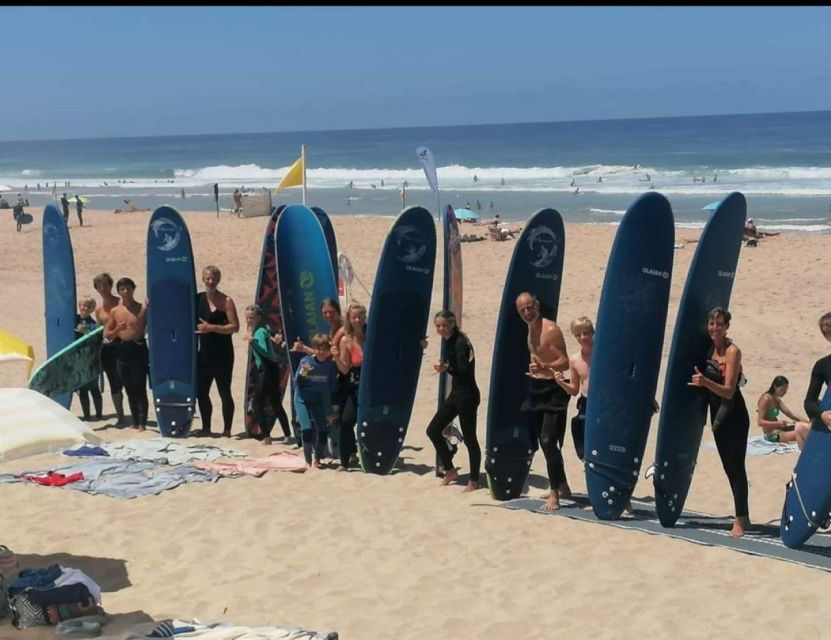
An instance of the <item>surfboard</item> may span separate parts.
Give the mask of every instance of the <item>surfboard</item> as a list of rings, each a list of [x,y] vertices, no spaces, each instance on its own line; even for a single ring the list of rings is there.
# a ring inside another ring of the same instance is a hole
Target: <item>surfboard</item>
[[[361,378],[358,391],[357,433],[358,455],[362,469],[366,472],[384,475],[393,469],[402,447],[411,415],[420,373],[423,351],[422,344],[428,324],[436,255],[436,229],[432,214],[422,207],[409,207],[398,216],[387,235],[379,260],[368,317]]]
[[[831,433],[818,418],[813,424],[786,489],[780,525],[780,535],[783,542],[788,548],[799,548],[820,528],[827,528],[831,522],[831,485],[828,478],[828,471],[831,466]],[[831,388],[827,388],[820,405],[820,411],[831,410]]]
[[[529,430],[528,415],[520,410],[527,394],[527,373],[530,359],[527,343],[528,327],[516,311],[516,299],[520,293],[529,292],[540,301],[542,314],[549,319],[556,320],[559,302],[565,246],[565,236],[562,218],[556,210],[548,208],[537,211],[531,216],[516,243],[506,275],[495,333],[489,392],[485,454],[485,470],[491,496],[500,501],[519,497],[523,490],[537,445]]]
[[[461,331],[462,323],[463,295],[462,260],[459,226],[452,205],[447,205],[443,218],[443,245],[444,275],[442,308],[451,311],[455,314],[458,327]],[[440,406],[449,395],[450,391],[447,372],[443,372],[439,374],[438,387],[438,406]],[[437,454],[436,456],[436,475],[440,477],[444,475],[444,470]],[[440,352],[441,362],[446,361],[446,345],[442,339]],[[458,445],[449,445],[455,456]]]
[[[691,483],[707,415],[707,391],[687,385],[696,367],[703,371],[707,352],[711,343],[706,327],[706,314],[717,305],[728,309],[742,242],[746,212],[746,202],[742,193],[732,192],[712,213],[697,244],[680,301],[667,366],[658,430],[653,479],[657,513],[662,526],[672,527],[681,515]]]
[[[22,225],[29,224],[33,222],[33,215],[26,213],[22,213],[15,219],[16,223]]]
[[[333,272],[337,279],[338,269],[338,251],[335,231],[330,219],[326,212],[321,207],[310,207],[317,217],[323,231],[330,257]]]
[[[337,289],[329,251],[323,230],[315,213],[303,205],[290,205],[283,210],[278,219],[274,238],[277,267],[277,279],[285,339],[288,346],[298,339],[309,345],[313,335],[317,333],[328,335],[329,327],[322,314],[320,306],[325,297],[337,299]],[[305,353],[289,352],[289,359],[292,375]]]
[[[649,191],[637,199],[624,215],[617,230],[607,265],[598,311],[586,413],[584,460],[588,495],[594,511],[600,520],[618,519],[628,503],[637,480],[652,416],[666,322],[674,248],[674,221],[671,207],[665,196]]]
[[[338,252],[338,287],[341,306],[345,314],[347,308],[352,301],[351,288],[355,275],[350,259],[345,253]]]
[[[187,437],[193,418],[196,399],[196,286],[193,255],[189,234],[184,220],[176,209],[163,204],[153,212],[148,226],[147,241],[148,337],[151,388],[156,417],[161,435],[165,437]]]
[[[70,394],[84,385],[96,379],[101,371],[99,354],[103,336],[103,327],[99,326],[61,350],[43,363],[35,370],[28,383],[28,387],[52,399],[56,399],[66,394]]]
[[[274,238],[277,221],[286,205],[281,205],[274,209],[266,225],[262,248],[259,272],[253,302],[263,310],[265,323],[272,333],[283,333],[283,325],[277,279],[277,269]],[[255,364],[249,348],[247,359],[245,385],[245,409],[244,416],[246,433],[250,437],[261,439],[262,435],[253,418],[251,408],[256,380],[253,375]],[[286,349],[276,349],[281,372],[280,387],[280,396],[281,402],[289,379],[288,355]]]
[[[62,213],[56,206],[50,204],[44,208],[42,233],[46,343],[47,359],[55,355],[75,340],[76,292],[76,283],[73,252],[68,229]],[[71,392],[55,398],[58,403],[68,409],[71,403]]]

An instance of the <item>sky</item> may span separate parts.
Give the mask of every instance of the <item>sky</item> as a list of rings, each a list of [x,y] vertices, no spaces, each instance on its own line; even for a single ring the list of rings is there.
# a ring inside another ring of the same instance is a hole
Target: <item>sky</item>
[[[0,14],[4,56],[0,110],[0,140],[168,135],[404,127],[821,110],[831,108],[831,7],[37,7],[1,7]]]

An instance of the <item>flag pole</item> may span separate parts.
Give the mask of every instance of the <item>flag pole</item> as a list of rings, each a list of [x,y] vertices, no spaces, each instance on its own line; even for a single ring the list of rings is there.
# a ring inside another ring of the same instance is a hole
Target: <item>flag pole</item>
[[[302,203],[305,207],[307,200],[306,172],[306,171],[306,144],[301,145],[302,171]]]

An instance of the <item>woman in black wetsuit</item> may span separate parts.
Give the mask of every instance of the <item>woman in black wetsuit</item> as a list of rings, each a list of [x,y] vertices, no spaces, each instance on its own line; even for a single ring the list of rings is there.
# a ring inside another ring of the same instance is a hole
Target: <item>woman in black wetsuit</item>
[[[745,402],[739,387],[739,382],[742,376],[741,351],[726,335],[732,315],[725,309],[716,307],[707,314],[707,328],[712,344],[707,356],[707,365],[703,374],[696,366],[689,385],[705,388],[707,395],[716,446],[725,472],[729,480],[734,501],[735,519],[730,533],[730,537],[741,537],[750,526],[748,502],[748,482],[745,466],[746,450],[750,421]]]
[[[820,394],[823,384],[826,384],[826,397],[831,389],[831,353],[817,361],[812,370],[809,387],[804,402],[804,409],[812,421],[812,429],[822,428],[831,429],[831,409],[821,407]],[[831,311],[820,317],[819,326],[824,337],[831,343]]]
[[[447,309],[437,312],[434,320],[435,329],[446,342],[446,362],[442,362],[434,366],[437,373],[446,372],[452,377],[451,393],[441,405],[427,428],[426,433],[435,447],[445,472],[441,485],[445,486],[457,480],[459,475],[453,464],[453,456],[443,435],[444,430],[458,414],[465,445],[468,450],[470,462],[470,479],[463,492],[473,491],[479,488],[479,472],[481,460],[481,452],[476,433],[477,411],[480,400],[480,394],[475,378],[475,357],[473,348],[467,336],[458,329],[455,314]]]

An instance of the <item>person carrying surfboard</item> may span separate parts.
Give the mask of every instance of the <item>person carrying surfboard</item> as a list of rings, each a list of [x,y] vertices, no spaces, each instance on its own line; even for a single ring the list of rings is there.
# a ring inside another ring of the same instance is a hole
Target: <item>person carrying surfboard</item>
[[[453,463],[453,453],[449,448],[442,433],[457,415],[461,425],[463,441],[468,450],[470,465],[470,475],[468,483],[462,492],[470,492],[479,488],[479,475],[481,460],[481,451],[476,432],[477,410],[480,403],[480,392],[475,379],[475,357],[474,350],[467,336],[459,330],[454,312],[447,310],[441,310],[434,316],[434,324],[437,332],[445,342],[446,361],[433,365],[436,373],[447,372],[451,377],[451,392],[441,405],[427,427],[426,433],[435,447],[442,466],[445,470],[440,486],[445,486],[457,480],[459,475]]]
[[[562,331],[554,321],[542,316],[538,299],[529,292],[522,292],[516,299],[517,312],[528,327],[527,342],[530,358],[528,372],[528,394],[520,409],[528,414],[532,442],[538,442],[546,459],[547,471],[550,487],[549,497],[543,507],[543,511],[554,511],[560,508],[559,498],[571,498],[571,492],[567,480],[561,450],[565,434],[567,409],[570,396],[554,379],[555,372],[568,370],[569,361]]]
[[[121,303],[112,309],[104,329],[104,338],[115,343],[115,356],[117,371],[126,391],[133,425],[141,431],[145,431],[148,413],[147,380],[149,353],[145,338],[148,303],[143,305],[134,299],[135,283],[129,277],[121,277],[116,284],[116,288],[121,298]]]
[[[818,360],[812,370],[809,387],[804,400],[804,408],[810,419],[815,420],[820,419],[827,429],[831,429],[831,410],[820,411],[820,392],[824,383],[827,388],[831,387],[831,354]],[[825,339],[831,342],[831,311],[821,317],[819,321],[819,327]]]
[[[747,443],[750,421],[744,398],[739,387],[742,376],[741,353],[739,347],[726,335],[731,319],[730,311],[717,306],[707,314],[707,328],[712,344],[707,355],[707,365],[703,374],[696,365],[688,385],[706,389],[715,442],[722,464],[730,484],[734,501],[735,517],[730,536],[741,537],[751,525],[748,504],[748,483],[745,465]],[[727,411],[720,411],[724,400],[728,402]]]

